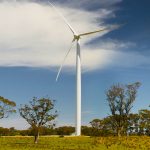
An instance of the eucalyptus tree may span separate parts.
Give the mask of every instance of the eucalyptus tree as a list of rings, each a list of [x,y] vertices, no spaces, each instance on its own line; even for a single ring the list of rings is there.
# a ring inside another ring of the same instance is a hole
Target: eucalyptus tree
[[[141,109],[143,110],[139,110],[139,115],[140,119],[139,120],[139,134],[148,135],[150,135],[150,110],[146,109]]]
[[[39,99],[35,97],[33,97],[33,99],[28,103],[30,104],[21,105],[21,108],[19,110],[21,116],[30,124],[32,129],[33,129],[35,134],[34,136],[35,138],[34,143],[37,143],[39,138],[40,128],[43,127],[50,127],[54,126],[53,122],[52,121],[58,116],[57,112],[54,108],[55,101],[48,98],[41,98]]]
[[[106,91],[107,100],[108,102],[112,117],[112,125],[115,129],[118,136],[121,136],[121,133],[126,131],[123,130],[126,130],[128,123],[128,116],[130,112],[132,107],[133,107],[133,103],[135,100],[137,95],[137,91],[141,84],[138,82],[136,82],[132,84],[124,85],[118,84],[111,86],[111,88]]]
[[[0,119],[5,118],[6,118],[11,114],[16,112],[15,107],[16,107],[16,103],[15,102],[5,98],[1,96],[0,97]]]

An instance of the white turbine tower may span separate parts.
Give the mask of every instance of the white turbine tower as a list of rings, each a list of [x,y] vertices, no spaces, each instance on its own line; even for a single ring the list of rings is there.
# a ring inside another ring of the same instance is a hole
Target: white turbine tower
[[[72,48],[74,42],[76,42],[76,129],[75,133],[76,131],[76,136],[80,136],[81,134],[81,61],[80,44],[80,39],[83,35],[84,36],[96,33],[101,32],[107,29],[102,29],[90,32],[79,34],[76,32],[68,22],[64,16],[59,12],[51,2],[49,2],[50,4],[60,16],[65,22],[66,24],[70,29],[73,34],[73,38],[71,46],[64,58],[64,59],[60,67],[57,75],[56,80],[57,81],[61,71],[64,63],[68,55]]]

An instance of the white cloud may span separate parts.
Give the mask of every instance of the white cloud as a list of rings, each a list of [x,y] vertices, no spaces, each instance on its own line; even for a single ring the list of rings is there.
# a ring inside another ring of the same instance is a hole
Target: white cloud
[[[117,52],[118,57],[117,55],[116,59],[114,59],[113,64],[114,66],[119,67],[126,67],[130,68],[135,67],[147,67],[147,65],[149,66],[150,64],[149,57],[144,55],[139,54],[141,53],[135,52],[127,52],[129,53],[123,52]]]
[[[1,22],[0,27],[0,66],[16,66],[39,67],[47,67],[51,68],[58,67],[63,59],[65,54],[69,47],[72,40],[72,34],[67,27],[64,22],[54,10],[52,7],[45,5],[37,3],[31,2],[16,2],[18,3],[4,1],[0,3],[0,18]],[[92,36],[84,37],[81,42],[82,54],[83,69],[88,71],[101,68],[108,64],[114,63],[112,61],[118,57],[118,53],[113,49],[117,48],[124,47],[129,44],[114,41],[102,42],[101,41],[101,45],[90,46],[85,44],[96,37],[101,36],[109,31],[103,33]],[[93,30],[106,27],[103,21],[103,19],[114,13],[110,10],[104,9],[100,9],[93,12],[89,12],[85,10],[81,10],[73,8],[61,7],[57,7],[66,17],[72,25],[79,33],[83,32],[87,32]],[[65,67],[71,67],[75,66],[75,46],[71,52],[65,63]]]
[[[0,56],[1,54],[0,66],[19,66],[42,67],[54,67],[59,66],[68,48],[73,37],[67,26],[65,24],[52,8],[48,6],[37,4],[39,3],[11,3],[4,2],[0,4],[0,16],[1,20],[0,31]],[[94,29],[103,28],[99,26],[99,22],[95,22],[97,18],[106,17],[109,13],[106,11],[102,11],[104,12],[99,14],[95,13],[91,13],[81,10],[76,11],[75,9],[59,8],[67,17],[71,23],[78,32],[85,32],[90,31]],[[97,49],[93,51],[88,50],[88,47],[85,47],[86,51],[83,49],[83,58],[84,66],[91,68],[97,66],[96,59],[99,64],[102,55],[107,55],[106,52],[102,53]],[[73,60],[70,59],[74,56],[70,56],[66,62],[66,66],[74,66],[75,64]],[[87,38],[82,41],[83,43],[87,42]],[[75,55],[75,51],[74,49],[72,55]],[[92,64],[93,59],[96,61]]]

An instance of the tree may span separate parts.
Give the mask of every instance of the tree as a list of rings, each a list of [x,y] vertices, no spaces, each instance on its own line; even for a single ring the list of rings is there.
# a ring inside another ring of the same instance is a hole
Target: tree
[[[52,124],[52,122],[58,115],[56,110],[54,110],[54,102],[56,101],[51,100],[48,98],[43,98],[37,99],[39,98],[34,97],[32,101],[29,102],[29,105],[22,105],[20,109],[19,110],[20,114],[31,126],[34,131],[35,135],[34,134],[35,139],[34,142],[36,143],[38,142],[40,129],[42,127],[54,126],[54,124]]]
[[[89,136],[99,136],[102,134],[99,132],[102,132],[98,129],[93,127],[85,126],[83,126],[81,127],[82,135]]]
[[[132,114],[132,113],[128,115],[128,121],[127,128],[128,134],[133,135],[133,134],[137,135],[139,131],[139,118],[140,120],[139,114]]]
[[[127,85],[120,85],[122,84],[113,85],[106,93],[107,99],[110,109],[112,116],[112,124],[114,128],[115,126],[116,133],[119,135],[117,136],[121,136],[121,133],[124,132],[124,131],[127,126],[128,120],[128,116],[131,110],[134,101],[135,101],[137,94],[137,90],[141,84],[138,82],[135,83]]]
[[[8,114],[14,113],[17,111],[13,108],[16,106],[16,103],[5,98],[0,96],[0,119],[5,118],[6,118],[10,115]]]
[[[93,132],[95,132],[94,135],[99,136],[100,135],[101,136],[105,136],[109,135],[113,133],[113,128],[111,123],[112,121],[111,116],[107,116],[109,117],[106,117],[102,119],[95,119],[90,122],[91,125],[93,129]]]
[[[139,111],[140,120],[139,123],[139,134],[150,135],[150,110],[144,109],[143,109]]]
[[[5,136],[9,135],[9,129],[7,128],[0,127],[0,136]]]
[[[102,124],[104,124],[102,122],[104,121],[99,119],[95,119],[90,122],[90,123],[93,128],[100,129],[102,128]]]
[[[75,128],[70,126],[64,126],[56,128],[56,131],[58,135],[70,135],[74,133],[75,132]]]

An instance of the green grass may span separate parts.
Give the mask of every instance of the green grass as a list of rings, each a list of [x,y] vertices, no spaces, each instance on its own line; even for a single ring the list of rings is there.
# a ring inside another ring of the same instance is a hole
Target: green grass
[[[33,137],[0,137],[0,150],[109,150],[135,150],[150,150],[150,137],[124,137],[119,139],[115,137],[109,137],[101,138],[103,137],[96,138],[92,137],[86,137],[82,136],[84,137],[62,137],[64,138],[56,137],[40,137],[38,144],[35,144],[33,143],[34,139]]]

